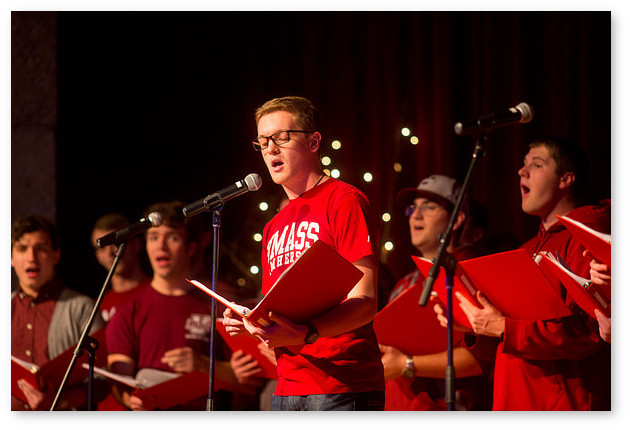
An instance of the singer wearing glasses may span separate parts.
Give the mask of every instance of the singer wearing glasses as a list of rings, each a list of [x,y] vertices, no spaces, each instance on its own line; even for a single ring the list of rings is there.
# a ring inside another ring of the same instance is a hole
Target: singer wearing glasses
[[[383,369],[372,323],[377,308],[378,240],[378,220],[365,195],[355,187],[322,173],[319,155],[321,140],[318,111],[309,100],[301,97],[284,97],[271,100],[259,107],[255,115],[258,134],[253,143],[254,149],[259,151],[273,181],[284,189],[290,202],[264,227],[262,256],[263,278],[263,295],[294,260],[297,251],[302,251],[318,240],[322,240],[365,274],[349,293],[347,299],[319,317],[305,324],[297,324],[282,316],[271,312],[269,316],[275,323],[263,329],[255,327],[228,310],[224,314],[225,329],[232,335],[248,334],[264,341],[266,345],[275,349],[279,379],[271,404],[271,410],[384,410],[384,390]],[[298,354],[286,354],[277,347],[302,345]]]
[[[408,355],[393,346],[382,344],[381,348],[386,382],[386,394],[385,411],[447,410],[445,394],[445,380],[447,357],[446,351],[422,355]],[[419,256],[432,260],[436,257],[440,246],[440,235],[445,232],[462,187],[454,179],[443,175],[431,175],[420,182],[416,188],[404,188],[397,193],[397,202],[405,205],[405,214],[408,218],[411,243]],[[488,410],[491,406],[491,385],[492,360],[483,359],[484,355],[492,357],[497,343],[490,338],[476,339],[469,335],[468,342],[455,343],[453,353],[456,378],[455,410]],[[480,256],[480,252],[472,239],[464,236],[464,225],[471,222],[469,206],[466,199],[462,209],[458,214],[447,250],[452,259],[459,261]],[[425,278],[417,268],[399,280],[390,294],[389,303],[416,285],[423,285]]]

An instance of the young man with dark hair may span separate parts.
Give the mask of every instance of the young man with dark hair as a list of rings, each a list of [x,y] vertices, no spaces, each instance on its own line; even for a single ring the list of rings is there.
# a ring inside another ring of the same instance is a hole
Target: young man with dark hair
[[[494,410],[611,410],[610,376],[610,346],[599,337],[598,323],[578,306],[564,287],[558,282],[554,287],[572,312],[572,316],[546,321],[516,319],[503,316],[480,292],[477,298],[484,307],[480,310],[457,294],[476,334],[501,338],[496,357],[494,379]],[[556,253],[567,262],[570,270],[588,279],[590,259],[584,255],[584,248],[558,220],[555,215],[565,215],[601,232],[610,233],[610,200],[597,205],[579,206],[579,193],[573,189],[586,182],[586,158],[577,147],[560,140],[548,139],[533,142],[525,158],[523,167],[519,170],[522,208],[525,213],[539,217],[541,222],[538,235],[521,246],[533,257],[542,250]],[[439,317],[444,325],[444,315]]]
[[[11,354],[18,358],[41,366],[52,360],[76,344],[91,314],[94,304],[92,299],[65,286],[63,282],[56,277],[55,269],[61,256],[59,235],[55,226],[49,221],[37,215],[32,215],[17,220],[11,227],[11,265],[19,281],[19,288],[11,294]],[[59,387],[45,381],[44,391],[40,391],[25,381],[20,381],[19,384],[28,401],[26,404],[15,396],[11,395],[11,410],[49,410]],[[87,397],[87,387],[83,383],[66,386],[55,409],[85,409]],[[90,335],[103,327],[104,321],[98,315],[92,323]]]
[[[298,324],[270,311],[269,318],[275,323],[265,328],[254,327],[227,309],[224,314],[224,325],[232,335],[249,334],[262,340],[270,347],[301,345],[300,353],[290,354],[276,347],[278,382],[271,404],[271,410],[382,410],[384,398],[383,368],[372,322],[377,308],[378,242],[378,221],[365,195],[353,186],[325,175],[322,171],[318,153],[322,139],[318,111],[309,100],[301,97],[285,97],[268,101],[256,111],[257,136],[253,143],[256,150],[260,151],[273,181],[283,187],[290,202],[264,227],[262,251],[263,280],[262,293],[266,294],[275,281],[292,263],[294,257],[318,240],[322,240],[363,272],[363,277],[348,294],[347,299],[316,319],[304,324]]]

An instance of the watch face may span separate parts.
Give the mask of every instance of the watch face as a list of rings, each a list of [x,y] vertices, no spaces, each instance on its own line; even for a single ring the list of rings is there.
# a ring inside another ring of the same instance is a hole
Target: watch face
[[[315,342],[318,338],[319,337],[318,333],[314,332],[316,333],[311,333],[307,336],[306,340],[306,344],[311,344]]]
[[[402,372],[402,376],[406,378],[413,378],[415,375],[415,371],[413,368],[405,367]]]
[[[311,344],[315,342],[319,337],[319,334],[316,328],[316,327],[311,324],[307,324],[308,328],[308,332],[305,338],[305,344]]]

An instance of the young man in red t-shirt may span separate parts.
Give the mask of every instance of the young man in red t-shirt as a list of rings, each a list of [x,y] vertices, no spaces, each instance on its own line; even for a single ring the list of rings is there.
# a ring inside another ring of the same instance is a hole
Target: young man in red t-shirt
[[[290,202],[264,228],[262,258],[264,294],[299,255],[317,240],[322,240],[362,271],[364,275],[348,295],[347,299],[324,314],[306,324],[297,324],[280,315],[270,312],[269,318],[276,323],[266,328],[255,327],[237,317],[229,310],[224,311],[224,325],[232,335],[249,334],[262,340],[270,347],[304,345],[298,354],[286,354],[276,348],[278,383],[271,404],[271,410],[382,410],[384,401],[383,369],[372,323],[377,306],[377,278],[378,264],[376,248],[378,242],[377,219],[365,195],[354,187],[323,174],[318,154],[322,137],[319,128],[317,109],[306,99],[299,97],[286,97],[269,101],[256,110],[257,135],[253,146],[260,151],[273,181],[283,187]]]
[[[572,312],[571,316],[547,321],[516,319],[503,316],[480,292],[477,297],[484,309],[478,309],[459,294],[457,295],[476,333],[501,339],[495,360],[493,410],[611,410],[610,374],[610,346],[599,337],[598,322],[579,307],[561,284],[555,282],[554,286]],[[590,258],[584,255],[584,248],[558,220],[555,215],[565,215],[604,233],[610,233],[610,201],[597,205],[580,206],[582,187],[586,182],[587,160],[580,148],[561,140],[542,140],[533,142],[524,160],[524,166],[519,170],[522,208],[525,213],[539,217],[541,221],[538,235],[521,246],[533,256],[541,251],[549,251],[557,254],[566,261],[571,271],[582,277],[588,278]],[[442,325],[445,318],[441,314]]]

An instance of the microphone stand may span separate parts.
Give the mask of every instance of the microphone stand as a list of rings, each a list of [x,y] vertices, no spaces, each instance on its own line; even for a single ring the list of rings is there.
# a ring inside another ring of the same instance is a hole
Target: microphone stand
[[[88,382],[87,405],[87,410],[92,411],[92,405],[95,354],[99,346],[99,342],[88,335],[94,320],[100,307],[104,294],[116,268],[126,249],[126,242],[122,242],[119,246],[113,263],[104,282],[99,295],[94,305],[91,313],[77,344],[67,370],[51,406],[50,411],[54,411],[66,383],[78,359],[83,353],[84,348],[88,353]]]
[[[209,356],[209,386],[206,407],[206,411],[214,411],[214,389],[215,351],[216,299],[211,299],[211,314]],[[218,275],[219,245],[221,221],[221,211],[224,206],[220,205],[213,208],[212,213],[213,238],[212,277],[212,283],[211,287],[213,292],[216,292],[217,279]]]
[[[455,397],[454,387],[455,379],[455,371],[453,363],[452,326],[452,293],[453,277],[455,268],[446,261],[446,248],[450,242],[451,234],[459,212],[468,191],[471,176],[478,161],[484,153],[484,147],[486,140],[486,135],[481,131],[478,136],[470,164],[459,195],[449,221],[446,231],[440,237],[440,245],[436,257],[425,281],[422,293],[418,305],[424,307],[427,303],[432,291],[434,282],[438,275],[440,266],[445,267],[446,274],[447,310],[446,308],[447,320],[447,364],[445,376],[447,410],[451,411],[454,410]]]

